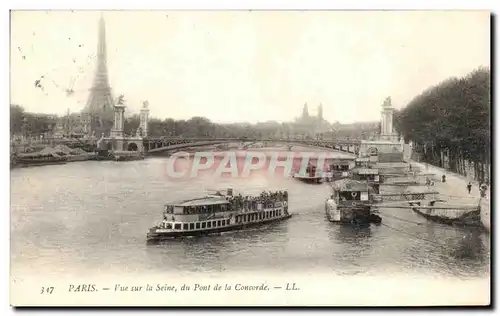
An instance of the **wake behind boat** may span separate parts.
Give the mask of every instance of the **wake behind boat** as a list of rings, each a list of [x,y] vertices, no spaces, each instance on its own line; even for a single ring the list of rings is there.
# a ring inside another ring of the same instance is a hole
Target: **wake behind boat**
[[[163,221],[148,231],[147,238],[148,242],[177,237],[207,235],[228,231],[239,230],[253,226],[257,226],[287,219],[292,216],[288,211],[288,191],[262,192],[260,196],[240,195],[233,195],[232,189],[228,189],[226,194],[219,192],[203,197],[166,204],[163,213]]]

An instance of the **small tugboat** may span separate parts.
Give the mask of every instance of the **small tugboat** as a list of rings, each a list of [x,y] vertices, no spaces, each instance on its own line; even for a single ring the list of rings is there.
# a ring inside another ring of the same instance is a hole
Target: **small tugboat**
[[[233,195],[232,189],[228,189],[226,194],[219,192],[204,197],[191,199],[173,203],[166,204],[163,213],[163,221],[148,231],[147,236],[147,242],[154,242],[177,237],[195,236],[215,234],[227,231],[238,230],[253,226],[257,226],[287,219],[292,216],[288,211],[288,191],[263,192],[258,196]]]
[[[306,169],[306,170],[305,174],[295,174],[293,177],[298,180],[307,183],[319,184],[325,181],[325,175],[321,172],[316,173],[317,167],[309,163]]]
[[[332,222],[347,223],[358,225],[364,225],[372,223],[380,223],[381,219],[378,215],[374,214],[371,209],[373,202],[371,198],[374,194],[373,188],[366,182],[349,179],[344,179],[335,182],[333,186],[333,193],[331,197],[326,200],[325,207],[325,211],[327,219]]]

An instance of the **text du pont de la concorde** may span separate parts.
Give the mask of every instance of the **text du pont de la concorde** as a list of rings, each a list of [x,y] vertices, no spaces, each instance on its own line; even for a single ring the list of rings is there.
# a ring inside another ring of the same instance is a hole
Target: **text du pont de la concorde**
[[[248,285],[237,283],[232,285],[230,284],[220,284],[216,283],[214,284],[194,284],[190,285],[184,284],[180,286],[164,284],[158,284],[154,285],[146,284],[146,286],[140,286],[136,285],[130,286],[126,285],[116,284],[114,288],[114,292],[135,292],[144,291],[169,292],[188,291],[198,292],[209,291],[268,291],[272,288],[264,282],[256,285]],[[287,283],[283,286],[275,286],[274,289],[295,290],[300,290],[295,283]]]

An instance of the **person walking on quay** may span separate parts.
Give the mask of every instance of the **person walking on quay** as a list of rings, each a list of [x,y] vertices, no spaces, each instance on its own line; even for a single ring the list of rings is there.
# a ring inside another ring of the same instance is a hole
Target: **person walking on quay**
[[[442,176],[442,182],[445,183],[446,181],[446,176],[444,173]]]
[[[486,195],[487,188],[486,184],[482,183],[484,184],[481,184],[479,189],[480,191],[480,195],[481,197],[485,197]]]
[[[471,192],[472,185],[470,181],[467,185],[467,188],[469,195]]]

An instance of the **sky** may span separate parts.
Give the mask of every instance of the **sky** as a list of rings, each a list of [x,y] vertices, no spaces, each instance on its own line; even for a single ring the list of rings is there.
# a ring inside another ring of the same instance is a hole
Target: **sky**
[[[481,66],[490,67],[490,14],[482,11],[213,11],[12,11],[11,16],[11,72],[10,103],[22,105],[27,111],[61,114],[81,111],[85,105],[95,70],[99,19],[102,14],[106,22],[108,69],[114,98],[124,94],[128,114],[138,112],[144,100],[148,101],[152,117],[162,118],[187,119],[194,116],[204,116],[215,122],[289,121],[301,115],[304,103],[308,104],[310,114],[315,115],[319,104],[323,104],[323,116],[330,122],[379,121],[382,102],[391,95],[393,107],[401,108],[424,90],[450,77],[463,76]],[[34,86],[38,78],[43,88]],[[66,94],[67,89],[74,90],[73,94]]]

